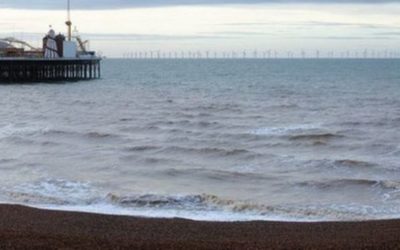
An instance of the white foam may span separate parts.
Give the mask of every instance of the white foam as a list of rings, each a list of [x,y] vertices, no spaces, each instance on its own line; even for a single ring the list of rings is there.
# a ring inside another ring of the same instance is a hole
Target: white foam
[[[263,170],[263,167],[259,165],[253,164],[242,164],[240,165],[234,165],[230,167],[227,167],[226,170],[227,171],[234,173],[245,174],[256,174]]]
[[[7,194],[13,201],[34,204],[39,204],[56,203],[57,205],[62,204],[77,204],[90,202],[92,198],[98,195],[97,191],[87,183],[67,181],[60,179],[47,179],[31,183],[26,183],[10,188],[3,188],[2,190],[3,194]]]
[[[93,204],[89,206],[88,205],[60,206],[44,205],[30,206],[35,208],[52,210],[57,211],[61,211],[80,212],[100,214],[106,215],[127,216],[150,218],[179,218],[198,221],[222,222],[249,221],[302,221],[306,222],[319,221],[310,219],[294,220],[283,216],[273,215],[267,216],[247,213],[236,213],[225,211],[207,211],[185,210],[140,208],[126,208],[117,206],[110,204]]]
[[[47,125],[35,124],[4,124],[0,126],[0,138],[6,138],[12,136],[29,136],[34,135],[38,133],[45,133],[49,131],[50,129]]]
[[[297,222],[312,222],[335,221],[358,221],[376,219],[396,219],[400,218],[400,213],[397,209],[389,214],[382,214],[377,209],[370,206],[360,206],[352,204],[346,205],[332,205],[321,210],[320,216],[291,216],[283,214],[259,214],[247,212],[243,213],[228,211],[181,210],[175,209],[144,208],[124,207],[106,203],[100,203],[88,205],[30,205],[15,203],[6,203],[9,204],[24,205],[35,208],[59,211],[80,212],[106,215],[127,216],[150,218],[179,218],[200,221],[230,222],[261,221]],[[342,218],[335,217],[336,212],[343,215],[346,211],[349,215]],[[349,216],[352,212],[359,215],[355,217]],[[308,209],[312,209],[311,205]]]
[[[292,125],[279,127],[267,127],[256,129],[250,132],[251,134],[260,135],[284,135],[288,134],[299,133],[321,129],[320,125],[314,124],[300,124],[296,125]]]

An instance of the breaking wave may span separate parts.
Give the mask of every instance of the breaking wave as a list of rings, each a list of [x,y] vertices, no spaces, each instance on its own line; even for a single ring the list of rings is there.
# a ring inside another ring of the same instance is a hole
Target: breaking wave
[[[400,209],[370,206],[358,204],[322,204],[302,205],[290,204],[276,205],[260,204],[247,201],[234,200],[210,194],[177,195],[145,194],[122,195],[111,192],[103,192],[87,183],[73,182],[49,179],[31,184],[21,185],[10,190],[2,189],[0,196],[4,202],[27,205],[44,208],[114,214],[153,217],[178,217],[190,219],[209,220],[224,220],[228,221],[243,220],[275,220],[298,221],[343,220],[357,220],[386,217],[391,218],[395,213],[400,214]],[[341,185],[346,184],[368,186],[374,186],[378,185],[390,189],[400,189],[400,183],[390,181],[352,180],[344,180],[331,183],[331,185]]]
[[[324,128],[320,125],[314,124],[306,124],[302,125],[297,125],[282,127],[271,127],[263,128],[252,131],[249,133],[253,135],[264,136],[274,136],[284,138],[294,142],[298,141],[299,142],[307,142],[309,141],[314,143],[312,144],[316,146],[321,145],[325,145],[329,141],[335,139],[342,138],[345,136],[337,132],[333,132]]]
[[[277,127],[269,127],[257,129],[250,132],[251,134],[260,135],[278,136],[285,135],[303,133],[307,132],[314,131],[321,129],[321,126],[316,124],[298,124],[300,125],[296,125]]]
[[[85,203],[89,202],[91,198],[95,197],[96,193],[92,187],[88,183],[65,181],[67,180],[53,179],[46,179],[32,183],[28,183],[16,186],[16,187],[0,189],[2,195],[9,199],[7,201],[28,204],[46,204],[61,205]]]
[[[27,136],[31,136],[39,134],[44,134],[50,131],[51,131],[50,127],[42,125],[36,124],[9,124],[1,126],[0,127],[0,139],[3,139],[9,137],[20,136],[22,137]]]

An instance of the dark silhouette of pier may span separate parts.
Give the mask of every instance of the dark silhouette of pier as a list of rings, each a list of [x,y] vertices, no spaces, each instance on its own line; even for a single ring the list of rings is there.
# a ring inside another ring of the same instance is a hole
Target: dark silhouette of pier
[[[32,58],[0,58],[0,83],[16,83],[39,82],[69,81],[88,80],[100,78],[101,76],[100,58],[81,59],[77,58],[69,59],[64,58],[60,59]]]

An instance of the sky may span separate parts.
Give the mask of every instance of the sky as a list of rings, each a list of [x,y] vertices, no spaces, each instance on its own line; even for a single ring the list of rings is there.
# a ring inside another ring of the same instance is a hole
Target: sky
[[[110,57],[120,57],[140,52],[155,53],[159,50],[161,54],[176,53],[203,53],[207,51],[220,54],[235,52],[239,57],[245,50],[248,55],[259,55],[271,51],[282,57],[293,54],[311,56],[317,53],[326,54],[345,55],[349,54],[360,55],[367,50],[370,55],[398,52],[400,48],[400,0],[373,1],[367,0],[210,0],[71,0],[72,10],[72,22],[84,39],[90,39],[90,48]],[[0,37],[12,36],[29,41],[33,46],[40,46],[41,39],[48,30],[50,25],[58,32],[66,33],[66,0],[35,0],[34,4],[25,0],[0,0]]]

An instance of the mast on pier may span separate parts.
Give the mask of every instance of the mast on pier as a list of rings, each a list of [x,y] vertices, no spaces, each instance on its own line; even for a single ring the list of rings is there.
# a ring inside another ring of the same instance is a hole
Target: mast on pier
[[[66,24],[68,27],[68,41],[71,41],[72,39],[72,24],[71,20],[70,7],[70,0],[68,0],[67,7],[67,19]]]

